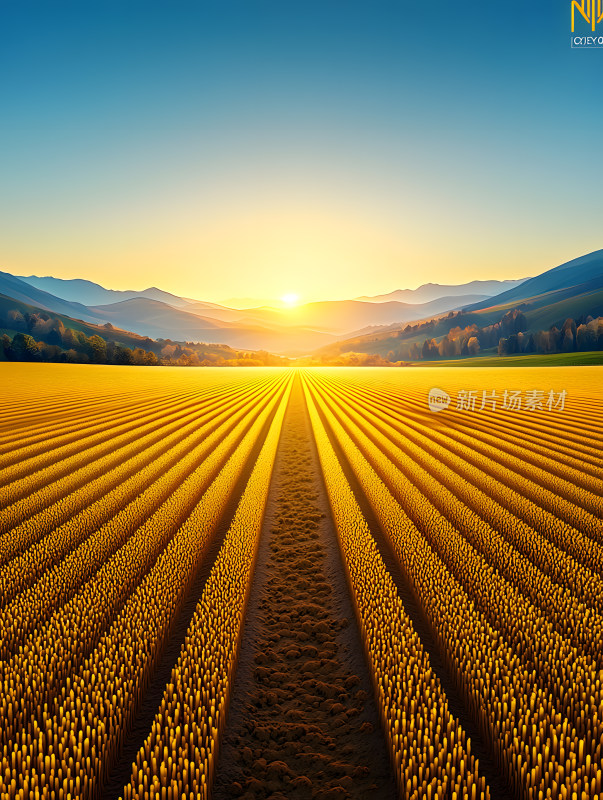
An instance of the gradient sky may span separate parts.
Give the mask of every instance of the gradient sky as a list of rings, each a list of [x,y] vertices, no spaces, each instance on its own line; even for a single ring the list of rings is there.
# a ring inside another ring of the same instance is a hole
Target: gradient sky
[[[457,283],[478,278],[511,278],[532,275],[601,246],[601,158],[603,50],[570,49],[570,0],[433,2],[272,1],[92,0],[0,1],[0,269],[14,273],[88,278],[111,288],[126,289],[156,285],[182,295],[217,301],[235,296],[269,298],[295,291],[305,300],[381,293],[426,282]]]

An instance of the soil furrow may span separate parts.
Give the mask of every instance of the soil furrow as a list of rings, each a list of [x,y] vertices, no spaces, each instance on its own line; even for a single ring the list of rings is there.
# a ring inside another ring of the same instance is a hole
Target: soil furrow
[[[396,792],[358,632],[312,438],[300,384],[296,381],[283,427],[242,640],[240,659],[213,792],[213,800],[226,800],[231,797],[285,799],[362,798],[395,798]]]

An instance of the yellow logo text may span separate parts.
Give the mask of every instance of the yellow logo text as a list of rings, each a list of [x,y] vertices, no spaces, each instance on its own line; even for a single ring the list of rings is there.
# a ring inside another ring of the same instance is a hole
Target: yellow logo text
[[[603,0],[572,0],[571,7],[571,29],[574,33],[575,15],[576,10],[591,27],[592,31],[595,31],[596,25],[600,23],[603,18]]]

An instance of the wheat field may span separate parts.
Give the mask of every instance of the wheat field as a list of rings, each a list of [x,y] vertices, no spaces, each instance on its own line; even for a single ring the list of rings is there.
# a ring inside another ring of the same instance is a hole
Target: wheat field
[[[0,426],[0,796],[4,798],[341,798],[603,798],[603,417],[599,368],[214,368],[192,369],[8,363],[1,365],[6,389]],[[278,591],[272,584],[304,538],[310,543]],[[449,407],[431,411],[427,395],[435,386],[449,397]],[[296,587],[305,591],[298,606],[286,598]]]

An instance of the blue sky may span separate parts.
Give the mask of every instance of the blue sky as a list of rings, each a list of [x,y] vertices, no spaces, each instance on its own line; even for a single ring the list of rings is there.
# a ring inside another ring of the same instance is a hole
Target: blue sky
[[[547,2],[258,2],[112,2],[8,2],[0,0],[0,268],[14,273],[89,278],[114,288],[141,288],[152,283],[182,294],[218,301],[233,295],[265,298],[296,291],[305,299],[379,293],[428,281],[452,283],[471,279],[530,275],[601,246],[598,140],[603,122],[600,81],[603,51],[570,49],[570,0]]]

